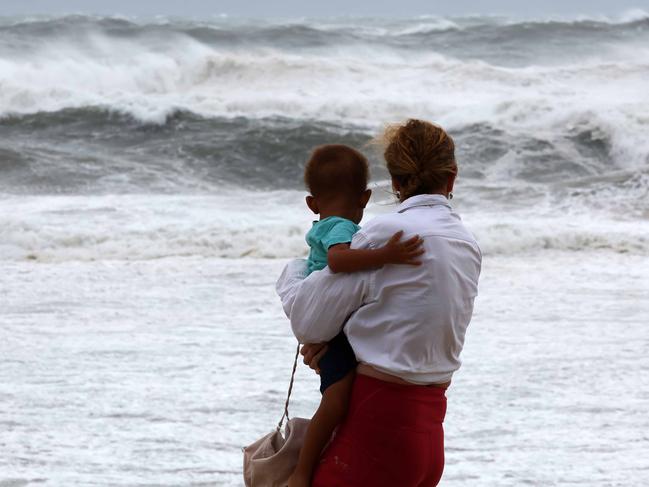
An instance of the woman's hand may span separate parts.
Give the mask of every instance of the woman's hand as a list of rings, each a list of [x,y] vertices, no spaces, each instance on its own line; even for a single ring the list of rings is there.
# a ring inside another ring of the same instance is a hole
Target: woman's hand
[[[314,344],[304,344],[301,349],[300,353],[304,356],[303,362],[319,374],[320,370],[318,364],[320,360],[327,350],[327,343],[318,343]]]
[[[395,264],[420,265],[421,261],[417,258],[425,252],[422,246],[424,240],[417,235],[405,241],[400,241],[404,231],[399,231],[393,235],[387,243],[382,249],[387,264]]]

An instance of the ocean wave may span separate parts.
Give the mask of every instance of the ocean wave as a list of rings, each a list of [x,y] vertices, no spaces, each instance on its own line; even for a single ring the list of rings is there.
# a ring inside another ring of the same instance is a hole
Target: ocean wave
[[[518,220],[508,221],[507,216],[496,216],[490,224],[475,222],[468,222],[481,244],[485,255],[503,255],[540,252],[550,250],[575,252],[590,251],[605,251],[643,255],[649,255],[649,221],[619,221],[607,219],[594,223],[593,216],[586,214],[576,216],[552,218],[536,218],[532,215],[525,221]],[[496,222],[499,217],[504,221]]]
[[[21,194],[79,194],[142,193],[167,194],[172,193],[209,194],[225,186],[247,189],[284,189],[301,187],[303,167],[313,147],[325,143],[342,143],[362,148],[371,136],[360,128],[317,121],[305,121],[282,118],[262,119],[232,118],[204,118],[185,111],[177,111],[162,125],[144,123],[127,114],[121,114],[97,108],[86,108],[50,113],[8,117],[0,121],[0,193]],[[372,163],[372,173],[375,178],[385,174],[385,170]]]
[[[388,178],[379,147],[369,142],[378,131],[373,127],[286,118],[205,118],[186,111],[177,111],[163,125],[143,123],[134,117],[98,108],[84,109],[8,117],[0,121],[0,193],[19,195],[74,194],[94,195],[111,194],[211,194],[224,186],[261,190],[302,188],[302,170],[313,147],[326,143],[344,143],[358,148],[369,156],[372,181]],[[537,197],[553,196],[552,206],[558,207],[565,203],[601,206],[600,199],[609,207],[622,200],[630,213],[643,213],[647,207],[645,194],[649,186],[649,144],[615,124],[587,112],[538,131],[507,127],[491,123],[477,123],[448,127],[456,142],[462,184],[468,185],[479,198],[478,204],[505,202],[512,197],[507,187]]]
[[[0,121],[0,156],[4,159],[0,169],[0,191],[9,194],[119,194],[149,192],[155,194],[209,194],[225,185],[246,189],[268,190],[301,188],[303,167],[313,147],[326,143],[343,143],[359,148],[369,156],[373,182],[388,177],[379,149],[369,141],[378,132],[373,127],[286,118],[205,118],[186,111],[176,111],[163,125],[143,123],[130,115],[97,108],[75,110],[7,117]],[[595,205],[599,188],[608,188],[619,196],[636,194],[635,207],[644,212],[640,190],[649,186],[637,177],[649,174],[649,147],[645,141],[634,138],[610,121],[599,119],[591,113],[583,113],[543,131],[529,131],[485,122],[449,127],[456,143],[462,183],[471,185],[485,202],[505,201],[511,196],[499,188],[513,187],[538,195],[553,194],[558,206],[562,200],[574,202],[574,195]],[[637,192],[630,182],[636,180]]]
[[[353,31],[380,36],[397,32],[424,32],[434,30],[442,31],[448,29],[507,26],[518,25],[543,25],[554,24],[572,27],[576,24],[585,23],[604,26],[621,26],[649,21],[649,12],[640,8],[624,9],[617,15],[601,15],[541,16],[537,17],[521,16],[516,17],[492,15],[478,16],[474,15],[456,16],[422,15],[408,18],[396,19],[366,16],[345,16],[341,17],[268,19],[256,18],[238,18],[225,15],[197,18],[189,16],[184,18],[157,16],[153,18],[123,15],[102,16],[77,14],[58,16],[43,15],[18,17],[0,17],[0,29],[27,29],[27,33],[50,33],[52,28],[64,29],[69,27],[96,26],[112,29],[127,29],[140,30],[147,27],[163,27],[174,29],[198,27],[219,30],[239,30],[243,28],[262,32],[268,30],[275,32],[281,29],[305,28],[327,32]]]
[[[206,117],[286,117],[372,125],[410,115],[432,118],[457,126],[488,121],[514,126],[539,119],[550,124],[586,109],[600,115],[635,109],[635,122],[644,125],[642,113],[649,104],[649,94],[645,88],[649,68],[647,44],[649,29],[635,28],[623,36],[589,39],[590,33],[567,29],[565,41],[545,24],[513,23],[486,19],[430,19],[278,22],[169,20],[157,22],[140,22],[130,19],[75,16],[0,25],[0,117],[94,107],[129,114],[142,122],[163,124],[180,110]],[[551,43],[538,41],[550,35],[565,48],[558,49]],[[485,29],[501,29],[491,40]],[[459,30],[477,28],[473,36]]]
[[[38,197],[0,200],[0,207],[13,210],[0,212],[0,260],[49,262],[103,260],[142,260],[177,257],[226,258],[288,258],[304,256],[307,251],[304,237],[312,217],[304,205],[302,192],[240,192],[235,196],[187,197],[177,196]],[[576,252],[601,251],[649,255],[649,219],[628,221],[590,212],[569,214],[545,215],[520,208],[516,211],[498,212],[466,210],[463,215],[468,226],[475,233],[486,256],[533,253],[550,250]],[[391,208],[382,204],[369,207],[367,218]]]
[[[71,17],[21,23],[2,21],[0,29],[0,150],[6,161],[1,167],[0,191],[11,194],[208,193],[223,185],[268,190],[301,187],[301,168],[313,145],[338,141],[361,146],[386,123],[416,116],[443,124],[457,139],[463,177],[475,183],[518,186],[536,185],[535,193],[547,192],[565,197],[572,188],[561,188],[561,182],[588,181],[593,177],[646,171],[649,164],[649,91],[645,90],[649,67],[646,42],[649,31],[642,26],[601,34],[599,25],[556,32],[536,18],[533,37],[552,35],[553,44],[514,32],[504,19],[482,18],[352,19],[269,22],[223,19],[204,21],[163,19],[154,22],[116,18]],[[584,182],[583,193],[594,189],[592,182]]]
[[[623,26],[629,25],[634,26],[639,23],[646,23],[649,19],[649,12],[643,9],[637,8],[632,8],[621,11],[618,15],[585,15],[581,14],[570,17],[553,17],[545,21],[561,24],[562,23],[566,24],[585,23],[606,25]]]
[[[453,119],[464,117],[463,124],[478,115],[502,118],[503,123],[518,124],[521,114],[510,120],[497,116],[509,108],[533,109],[534,116],[523,117],[523,122],[536,118],[536,114],[560,114],[586,110],[610,112],[611,105],[625,109],[647,107],[649,96],[644,87],[649,65],[636,49],[634,59],[592,60],[568,66],[547,67],[506,68],[475,60],[464,61],[436,53],[419,54],[407,62],[389,53],[369,59],[361,52],[322,56],[314,56],[267,49],[240,52],[216,50],[190,39],[178,39],[162,49],[93,36],[84,45],[52,44],[30,55],[0,58],[0,116],[60,111],[69,108],[99,107],[129,114],[145,122],[162,123],[178,109],[209,117],[230,116],[264,117],[275,116],[356,122],[400,118],[405,114],[421,114],[429,117]]]

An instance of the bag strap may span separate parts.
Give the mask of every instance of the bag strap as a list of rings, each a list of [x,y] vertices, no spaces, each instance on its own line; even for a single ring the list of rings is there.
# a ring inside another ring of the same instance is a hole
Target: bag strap
[[[280,431],[282,426],[285,419],[290,421],[289,414],[289,410],[288,410],[290,398],[294,382],[294,378],[296,371],[297,364],[299,353],[300,345],[298,341],[295,357],[289,386],[283,414],[281,419],[277,427],[277,431]]]

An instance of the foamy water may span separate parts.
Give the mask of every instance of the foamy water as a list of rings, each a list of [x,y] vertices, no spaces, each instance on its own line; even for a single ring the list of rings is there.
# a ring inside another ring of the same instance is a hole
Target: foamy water
[[[1,338],[0,399],[2,403],[3,454],[0,460],[0,476],[7,485],[242,485],[240,448],[270,430],[280,417],[295,344],[272,287],[283,260],[176,258],[139,262],[3,263],[3,298]],[[642,486],[647,474],[649,389],[646,379],[649,369],[646,318],[649,314],[648,259],[600,251],[587,254],[552,252],[541,256],[495,257],[486,260],[476,314],[469,331],[462,368],[449,391],[449,411],[446,421],[447,465],[442,486],[594,485]],[[294,415],[309,416],[318,403],[317,378],[304,367],[299,370],[293,405]]]
[[[95,197],[60,196],[8,197],[0,202],[6,210],[0,216],[0,259],[6,261],[70,262],[107,260],[134,261],[171,257],[240,258],[286,258],[303,256],[307,251],[304,237],[315,217],[304,205],[304,192],[289,191],[268,193],[244,192],[223,196],[108,195]],[[538,204],[531,208],[475,210],[458,196],[456,205],[477,237],[485,255],[518,255],[547,250],[593,251],[600,250],[649,257],[649,220],[623,217],[603,211],[548,207]],[[397,208],[394,199],[385,195],[377,198],[367,208],[364,221]],[[375,193],[383,194],[379,186]]]

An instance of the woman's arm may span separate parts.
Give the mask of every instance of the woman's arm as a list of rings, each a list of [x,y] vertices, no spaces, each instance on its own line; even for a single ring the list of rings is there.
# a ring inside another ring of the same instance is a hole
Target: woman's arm
[[[338,334],[348,317],[363,304],[371,286],[372,273],[362,272],[334,274],[328,268],[313,273],[307,277],[306,260],[301,260],[290,261],[283,271],[276,285],[277,292],[281,299],[284,310],[291,323],[292,331],[301,343],[317,343],[329,341]]]
[[[400,242],[403,232],[401,231],[394,234],[385,246],[374,249],[351,249],[349,244],[342,243],[329,247],[327,259],[329,267],[333,273],[344,272],[355,272],[379,268],[387,264],[421,265],[417,258],[425,252],[421,247],[423,241],[419,236],[415,236],[408,240]]]

